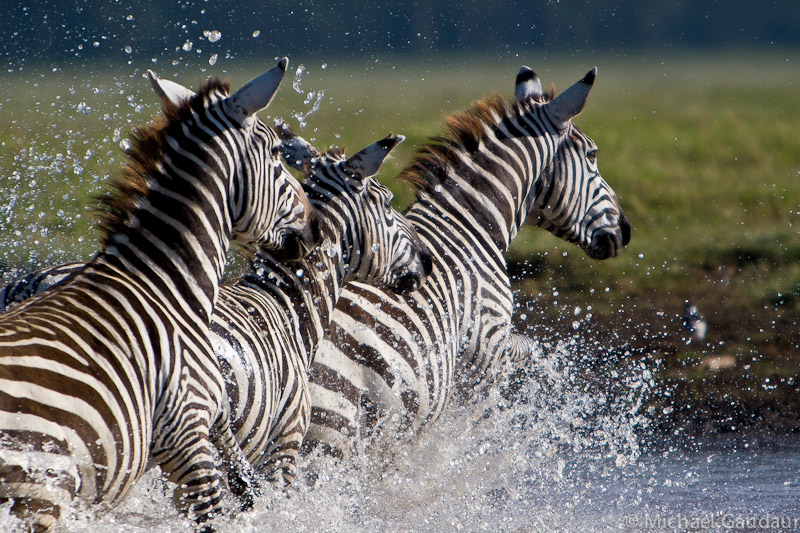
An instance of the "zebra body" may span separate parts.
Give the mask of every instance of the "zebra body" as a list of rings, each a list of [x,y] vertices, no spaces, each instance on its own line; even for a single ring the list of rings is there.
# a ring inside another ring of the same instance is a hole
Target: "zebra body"
[[[61,504],[73,500],[110,506],[117,504],[140,477],[151,457],[177,485],[175,504],[201,522],[220,510],[222,477],[214,455],[220,453],[233,490],[240,496],[252,497],[247,463],[233,437],[228,418],[223,378],[209,338],[209,326],[231,237],[286,251],[292,257],[313,246],[312,228],[316,215],[298,184],[271,154],[279,139],[254,114],[268,105],[286,69],[286,59],[229,97],[227,85],[211,79],[198,94],[148,73],[166,117],[137,131],[129,161],[111,194],[104,199],[102,251],[54,288],[32,297],[0,316],[0,500],[12,502],[11,512],[45,530],[55,525]]]
[[[404,214],[432,254],[433,272],[418,291],[402,296],[359,283],[348,284],[341,295],[326,336],[317,351],[311,370],[312,423],[307,436],[308,444],[323,444],[339,455],[349,454],[354,438],[370,432],[396,414],[402,422],[399,429],[412,433],[438,417],[456,394],[466,399],[493,380],[506,364],[532,355],[533,341],[512,331],[513,298],[504,255],[521,225],[527,221],[583,248],[590,257],[602,259],[617,255],[630,239],[630,225],[613,192],[600,175],[596,165],[596,146],[571,121],[583,108],[595,76],[594,70],[556,98],[544,94],[534,71],[524,67],[519,73],[513,103],[494,96],[477,102],[471,111],[448,118],[449,135],[423,147],[401,176],[418,186],[417,199]]]

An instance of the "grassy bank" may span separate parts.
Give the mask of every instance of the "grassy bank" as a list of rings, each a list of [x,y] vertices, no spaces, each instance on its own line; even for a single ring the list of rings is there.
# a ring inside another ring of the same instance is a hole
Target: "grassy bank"
[[[604,262],[590,261],[582,252],[532,227],[515,240],[510,257],[521,304],[527,309],[518,324],[544,337],[575,332],[599,339],[623,353],[650,361],[669,394],[652,399],[655,412],[669,412],[661,423],[670,432],[689,423],[722,431],[750,422],[785,430],[797,429],[797,422],[780,413],[797,398],[800,372],[800,237],[800,112],[798,55],[780,51],[703,56],[653,54],[639,57],[522,59],[495,61],[447,57],[428,63],[398,62],[390,65],[311,61],[295,92],[290,74],[269,113],[288,119],[299,133],[320,146],[345,145],[351,153],[392,131],[408,136],[383,174],[403,207],[411,198],[406,188],[390,179],[409,159],[415,147],[440,131],[441,115],[465,108],[472,100],[494,91],[510,97],[519,65],[528,64],[561,90],[597,63],[600,72],[587,108],[577,122],[598,143],[600,170],[618,194],[634,228],[631,245],[621,257]],[[86,79],[79,73],[61,72],[17,73],[6,78],[0,108],[0,178],[5,197],[0,207],[0,262],[6,277],[42,264],[89,257],[96,247],[91,213],[92,199],[125,160],[119,147],[134,124],[146,123],[158,110],[145,80],[128,72],[109,72]],[[686,299],[695,302],[710,323],[707,339],[687,345],[679,317]],[[259,71],[259,67],[230,71],[235,87]],[[326,91],[318,110],[309,114],[319,89]],[[201,74],[179,79],[195,86]],[[306,115],[304,127],[294,115]],[[308,90],[316,94],[306,103]]]

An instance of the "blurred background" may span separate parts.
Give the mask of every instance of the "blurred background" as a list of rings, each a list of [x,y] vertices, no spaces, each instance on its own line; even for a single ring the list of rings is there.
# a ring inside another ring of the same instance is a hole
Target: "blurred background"
[[[43,265],[90,257],[97,247],[91,211],[108,178],[125,162],[123,149],[133,125],[151,121],[159,109],[143,75],[147,69],[193,87],[212,74],[231,79],[235,87],[288,55],[291,65],[278,99],[264,115],[284,118],[317,146],[341,145],[351,153],[392,131],[408,137],[382,175],[401,208],[414,199],[406,187],[392,178],[427,138],[440,132],[443,117],[494,91],[510,97],[518,67],[528,65],[559,92],[597,64],[600,73],[585,111],[575,122],[600,146],[599,167],[617,193],[634,227],[631,245],[621,257],[603,262],[591,261],[579,250],[532,227],[515,239],[509,258],[518,298],[517,326],[549,344],[576,338],[575,351],[592,355],[593,371],[611,375],[617,366],[635,361],[651,367],[658,383],[643,403],[657,434],[684,435],[754,431],[786,435],[800,431],[800,326],[800,93],[800,9],[795,1],[695,1],[691,2],[585,1],[406,2],[372,1],[335,2],[228,0],[115,1],[5,0],[0,5],[0,61],[4,66],[0,84],[0,274],[4,281]],[[691,305],[706,324],[704,336],[686,325]]]

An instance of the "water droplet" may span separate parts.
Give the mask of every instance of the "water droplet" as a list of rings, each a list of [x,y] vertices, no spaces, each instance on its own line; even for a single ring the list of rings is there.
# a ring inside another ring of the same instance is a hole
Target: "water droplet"
[[[131,54],[132,52],[132,47],[130,45],[126,45],[124,48],[124,50],[127,54]]]
[[[219,41],[221,38],[221,32],[217,30],[204,30],[203,34],[209,41],[213,43]]]
[[[186,40],[182,46],[181,48],[185,51],[187,52],[192,50],[193,46],[193,42],[189,40]]]
[[[252,37],[255,38],[259,37],[261,32],[259,31],[261,30],[256,30],[252,32]]]
[[[302,76],[307,68],[302,64],[297,67],[293,83],[293,89],[299,94],[303,94],[304,92],[301,87]]]
[[[435,192],[440,193],[442,192],[442,186],[440,184],[436,184],[434,188]]]
[[[304,274],[304,270],[302,269],[298,269],[295,273],[298,278],[302,278]]]
[[[132,145],[129,139],[124,139],[120,141],[119,145],[122,150],[126,153],[130,151]]]
[[[376,253],[380,251],[380,245],[376,243],[377,244],[373,244],[371,248],[372,252]]]
[[[216,64],[218,58],[218,54],[214,53],[216,54],[212,54],[208,61],[211,66],[212,64],[212,66]]]
[[[327,69],[327,63],[322,63],[321,68],[322,69],[324,70]]]

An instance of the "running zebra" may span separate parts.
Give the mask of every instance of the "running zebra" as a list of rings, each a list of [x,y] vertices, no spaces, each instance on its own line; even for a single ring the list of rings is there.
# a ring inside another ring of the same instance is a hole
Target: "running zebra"
[[[581,112],[596,76],[596,68],[556,98],[544,92],[534,71],[524,66],[517,76],[514,101],[509,102],[498,96],[481,99],[470,111],[447,118],[448,134],[421,148],[401,177],[418,187],[417,199],[405,213],[433,255],[433,273],[416,293],[398,295],[359,283],[350,283],[343,292],[324,340],[318,349],[311,369],[312,423],[306,442],[327,446],[334,455],[347,456],[355,438],[369,433],[396,413],[403,421],[399,429],[411,434],[438,417],[455,395],[466,399],[495,378],[504,365],[528,357],[535,346],[530,339],[511,331],[513,300],[504,254],[523,223],[535,224],[571,243],[575,243],[594,259],[614,258],[629,243],[631,227],[614,193],[598,172],[596,144],[573,124],[572,119]]]
[[[255,114],[269,104],[286,70],[286,58],[230,96],[228,85],[212,78],[196,94],[177,84],[147,74],[162,103],[164,117],[136,131],[128,164],[103,201],[101,252],[52,290],[36,295],[0,316],[0,502],[10,502],[11,512],[40,529],[51,529],[59,517],[59,505],[73,501],[113,506],[121,500],[143,472],[151,457],[176,485],[175,504],[200,523],[221,510],[222,478],[215,457],[221,455],[231,490],[249,504],[255,492],[248,466],[229,425],[222,374],[210,342],[209,327],[231,238],[282,251],[287,258],[297,258],[315,245],[319,219],[298,185],[273,153],[280,140]]]
[[[320,155],[298,136],[284,141],[286,161],[302,165],[306,176],[304,191],[322,216],[324,243],[304,260],[282,264],[267,254],[258,254],[250,272],[236,284],[223,287],[212,322],[215,346],[227,377],[226,381],[235,436],[251,464],[273,482],[292,483],[297,473],[297,458],[311,415],[307,373],[316,347],[322,339],[344,283],[352,280],[381,285],[393,292],[415,291],[431,271],[430,257],[409,222],[391,207],[392,193],[374,178],[386,156],[404,138],[389,136],[365,148],[350,158],[339,152]]]
[[[234,285],[222,285],[212,318],[212,343],[222,366],[231,408],[231,422],[236,438],[250,463],[270,480],[290,484],[296,476],[298,452],[309,424],[310,408],[307,373],[316,347],[322,339],[344,284],[354,280],[386,287],[397,294],[417,290],[431,270],[430,255],[407,220],[391,207],[392,193],[374,178],[388,153],[405,138],[392,135],[371,145],[349,158],[339,151],[320,154],[304,140],[282,126],[276,130],[283,139],[281,147],[285,160],[305,173],[304,191],[321,216],[324,242],[303,260],[281,263],[268,253],[257,253],[249,273]],[[85,263],[75,262],[39,270],[5,287],[0,293],[0,301],[17,302],[59,284]]]

